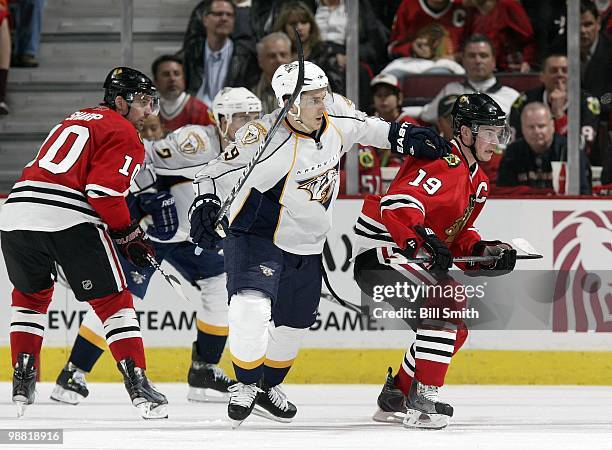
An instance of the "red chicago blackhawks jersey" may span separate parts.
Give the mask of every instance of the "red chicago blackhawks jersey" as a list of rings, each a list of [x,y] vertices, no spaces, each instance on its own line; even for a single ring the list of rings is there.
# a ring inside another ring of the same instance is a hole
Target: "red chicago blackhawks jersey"
[[[0,211],[0,229],[5,231],[16,230],[57,231],[85,222],[99,223],[106,222],[112,229],[129,225],[129,213],[124,199],[133,178],[140,168],[144,157],[144,146],[134,126],[118,113],[103,106],[76,111],[51,130],[34,160],[27,164]]]
[[[370,195],[366,197],[356,225],[357,242],[355,256],[370,248],[387,247],[390,254],[400,248],[404,248],[408,239],[420,240],[414,232],[413,226],[419,224],[431,228],[441,240],[447,243],[454,256],[471,255],[474,244],[480,240],[480,236],[474,227],[474,223],[485,203],[489,189],[488,178],[482,169],[476,164],[470,168],[457,146],[454,140],[452,153],[441,159],[433,160],[406,158],[400,170],[384,196]]]
[[[434,12],[426,5],[424,0],[404,0],[398,8],[391,31],[389,54],[395,57],[412,56],[412,44],[416,38],[425,38],[432,50],[435,57],[447,56],[452,55],[460,51],[462,43],[466,36],[466,11],[459,1],[451,1],[442,11]]]
[[[178,105],[172,110],[166,102],[161,101],[160,120],[165,129],[170,132],[186,125],[207,125],[214,124],[214,120],[211,113],[206,105],[195,97],[185,93],[179,101]]]

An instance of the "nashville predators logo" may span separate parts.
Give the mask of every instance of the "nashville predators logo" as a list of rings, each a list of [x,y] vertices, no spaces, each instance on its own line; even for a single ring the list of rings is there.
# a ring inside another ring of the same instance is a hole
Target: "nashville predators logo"
[[[260,140],[264,138],[267,133],[266,128],[261,124],[257,122],[249,122],[246,126],[246,131],[240,141],[244,145],[250,145],[260,141]]]
[[[183,136],[183,140],[179,144],[179,150],[186,154],[195,154],[199,152],[204,152],[206,149],[205,141],[198,133],[190,132]]]
[[[460,165],[461,161],[459,157],[453,154],[450,154],[442,158],[445,160],[449,167],[456,167]]]
[[[336,168],[332,168],[321,174],[299,183],[298,188],[305,190],[310,194],[310,201],[316,201],[326,206],[333,194],[336,183],[339,177],[338,172]]]
[[[456,236],[463,228],[468,221],[474,209],[476,197],[475,195],[470,195],[468,206],[465,209],[463,215],[456,220],[449,228],[445,229],[446,238],[445,242],[449,244],[453,242]]]

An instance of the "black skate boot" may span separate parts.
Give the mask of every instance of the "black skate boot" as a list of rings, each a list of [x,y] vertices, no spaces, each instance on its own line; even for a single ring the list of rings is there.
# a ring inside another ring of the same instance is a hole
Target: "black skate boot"
[[[403,425],[408,428],[437,429],[445,428],[449,424],[450,418],[453,414],[453,408],[448,404],[439,401],[437,386],[425,385],[414,379],[406,402],[407,410],[406,417],[403,422]]]
[[[252,413],[257,397],[262,391],[255,383],[251,384],[245,384],[238,382],[228,388],[230,395],[228,406],[228,416],[232,423],[232,428],[236,428]]]
[[[87,388],[85,377],[85,373],[70,362],[68,362],[59,375],[56,381],[56,385],[51,393],[50,398],[58,402],[76,405],[88,396],[89,392]]]
[[[402,423],[406,416],[406,399],[401,390],[395,387],[395,385],[392,368],[389,367],[385,383],[377,399],[378,409],[373,416],[374,421],[389,423]]]
[[[33,354],[23,353],[19,353],[14,369],[13,380],[13,388],[12,399],[18,408],[17,417],[21,417],[24,413],[27,405],[33,404],[35,397],[36,375],[35,358]]]
[[[194,342],[192,348],[192,360],[188,375],[188,381],[189,389],[187,397],[189,401],[196,402],[227,402],[229,395],[228,388],[236,382],[225,373],[222,368],[215,364],[210,364],[203,361],[197,351],[197,343]]]
[[[148,380],[143,369],[136,367],[134,361],[128,358],[117,363],[117,366],[124,378],[124,384],[134,406],[139,409],[142,417],[146,419],[163,419],[168,417],[167,410],[167,400],[165,396],[156,390],[152,383]]]
[[[286,394],[281,390],[280,385],[269,387],[264,383],[262,381],[259,385],[262,391],[262,392],[257,398],[253,414],[273,420],[287,423],[291,422],[297,412],[297,409],[295,405],[287,400]]]

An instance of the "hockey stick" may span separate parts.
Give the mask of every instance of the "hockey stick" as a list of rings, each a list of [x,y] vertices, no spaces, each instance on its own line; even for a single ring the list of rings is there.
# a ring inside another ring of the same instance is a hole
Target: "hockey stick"
[[[329,294],[321,293],[321,297],[331,302],[339,305],[351,311],[355,312],[359,315],[367,315],[363,307],[354,304],[342,299],[337,295],[332,287],[323,263],[321,261],[321,270],[324,282],[326,286],[330,292]]]
[[[222,202],[220,210],[215,221],[215,228],[220,237],[225,237],[226,233],[221,224],[222,219],[227,213],[238,193],[261,158],[272,139],[293,105],[303,86],[304,80],[304,56],[302,44],[298,31],[294,28],[296,40],[296,47],[298,55],[298,79],[294,91],[281,111],[264,139],[261,143],[250,161],[248,162],[238,180],[230,192],[227,198]],[[203,249],[197,246],[195,250],[195,255],[200,255]]]
[[[525,253],[524,255],[517,255],[516,260],[525,260],[542,259],[543,255],[537,253],[537,252],[524,238],[515,238],[511,240],[514,248]],[[478,262],[492,262],[498,260],[502,256],[487,255],[489,256],[460,256],[452,258],[454,263],[459,262],[475,263]],[[391,264],[399,264],[426,263],[431,262],[431,258],[427,257],[419,257],[410,259],[397,255],[387,261]]]
[[[161,273],[166,280],[178,295],[183,299],[189,303],[192,303],[190,299],[186,296],[183,290],[180,282],[175,276],[171,274],[167,274],[156,261],[153,256],[147,254],[146,257],[148,261],[154,269]]]

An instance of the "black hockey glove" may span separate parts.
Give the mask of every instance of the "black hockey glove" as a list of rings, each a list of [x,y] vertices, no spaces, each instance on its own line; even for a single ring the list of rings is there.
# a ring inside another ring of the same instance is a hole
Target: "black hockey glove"
[[[191,225],[190,235],[194,243],[204,249],[210,250],[214,250],[222,239],[216,231],[215,226],[215,222],[221,208],[221,201],[215,194],[205,194],[196,197],[191,207],[189,216]],[[222,220],[222,227],[226,230],[228,222],[226,216]]]
[[[452,255],[446,244],[438,238],[431,228],[426,228],[420,225],[415,225],[414,229],[419,237],[422,239],[422,243],[419,245],[416,239],[411,239],[406,242],[405,256],[409,258],[414,258],[421,247],[432,257],[432,262],[427,265],[427,270],[438,276],[446,275],[452,264]]]
[[[477,268],[487,272],[481,273],[482,275],[495,276],[504,275],[509,273],[514,269],[516,262],[516,258],[517,252],[510,245],[497,240],[493,241],[480,241],[476,243],[473,249],[473,255],[492,256],[499,256],[500,258],[495,261],[488,263],[478,263]]]
[[[129,260],[133,264],[138,267],[149,267],[150,265],[147,255],[154,257],[155,251],[150,241],[147,237],[144,231],[136,221],[126,228],[121,230],[109,230],[109,235],[125,258]]]
[[[151,215],[153,220],[153,225],[148,227],[147,232],[149,235],[163,241],[171,239],[176,233],[178,229],[179,223],[175,202],[175,198],[168,192],[160,192],[158,193],[144,193],[139,196],[140,207],[146,213]]]
[[[451,151],[451,145],[435,131],[431,128],[418,126],[406,123],[391,123],[388,135],[388,139],[391,145],[391,151],[405,155],[410,155],[416,158],[436,159],[448,155]]]

